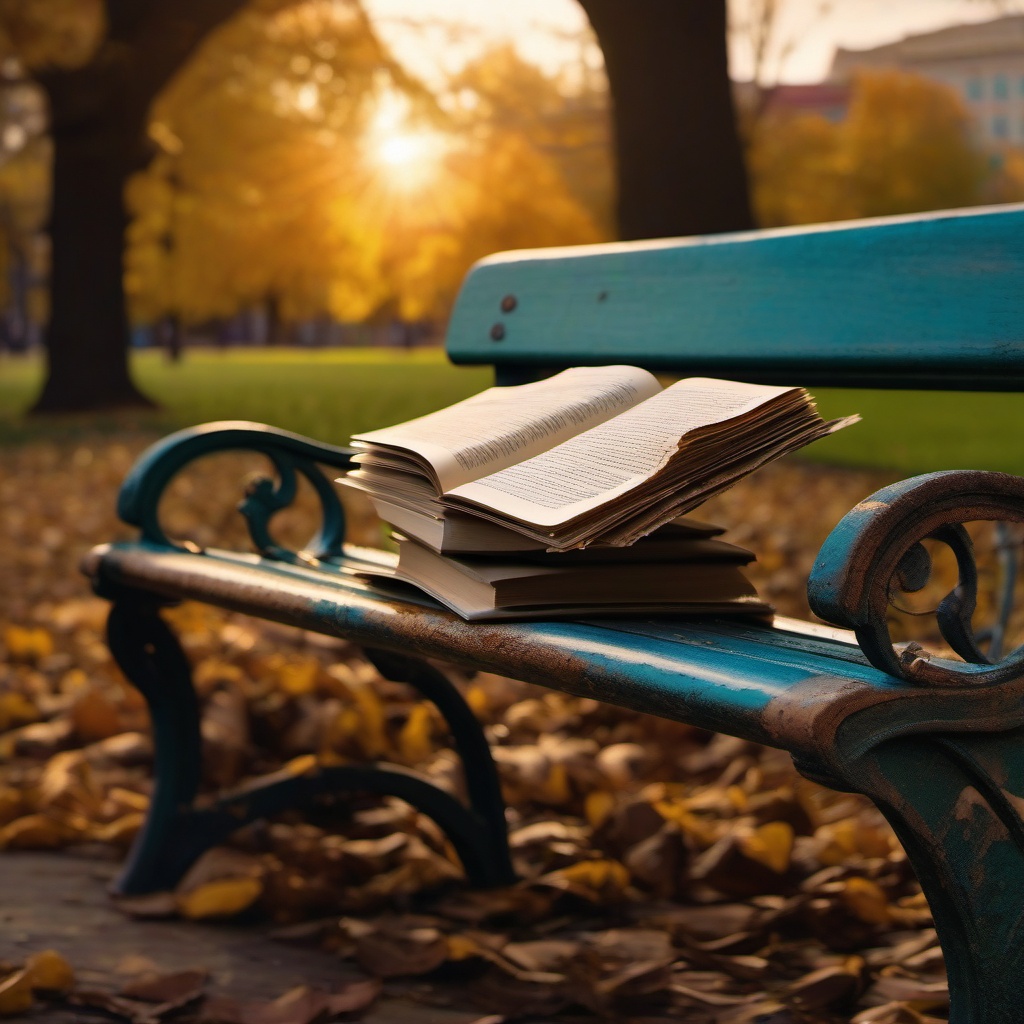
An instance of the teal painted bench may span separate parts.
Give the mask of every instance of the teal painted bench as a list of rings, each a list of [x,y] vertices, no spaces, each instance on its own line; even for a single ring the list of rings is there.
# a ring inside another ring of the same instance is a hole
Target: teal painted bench
[[[971,629],[976,573],[965,521],[1024,522],[1024,479],[966,470],[922,476],[887,488],[864,500],[834,527],[808,581],[812,608],[848,632],[697,618],[467,624],[429,600],[389,598],[345,574],[344,517],[330,478],[349,464],[349,451],[256,424],[223,422],[181,431],[145,452],[122,487],[118,512],[141,531],[137,541],[97,547],[85,561],[96,590],[113,602],[108,637],[117,662],[150,703],[156,742],[156,778],[151,810],[119,882],[124,893],[171,887],[204,849],[256,818],[350,789],[399,795],[435,818],[450,836],[472,883],[492,886],[512,879],[500,790],[486,742],[459,692],[426,658],[491,671],[783,748],[805,775],[834,788],[864,793],[878,804],[902,840],[934,912],[951,982],[953,1024],[1008,1024],[1022,1020],[1018,992],[1024,961],[1024,649],[991,662]],[[468,275],[451,321],[447,348],[453,361],[494,365],[499,383],[516,383],[570,365],[627,361],[661,371],[809,385],[1018,390],[1024,388],[1024,206],[798,230],[506,254],[485,260]],[[201,775],[198,712],[187,660],[159,613],[160,606],[185,597],[360,643],[385,677],[410,682],[441,709],[466,768],[468,803],[462,804],[407,769],[387,765],[341,766],[271,776],[241,792],[196,802]],[[163,532],[156,504],[174,475],[198,456],[234,448],[265,453],[278,476],[251,484],[241,504],[257,554],[179,546]],[[896,591],[920,588],[929,565],[921,540],[929,537],[953,549],[961,580],[936,613],[942,636],[960,660],[891,641],[885,612]],[[270,537],[269,520],[292,501],[300,475],[312,482],[323,508],[322,527],[302,552],[285,550]]]

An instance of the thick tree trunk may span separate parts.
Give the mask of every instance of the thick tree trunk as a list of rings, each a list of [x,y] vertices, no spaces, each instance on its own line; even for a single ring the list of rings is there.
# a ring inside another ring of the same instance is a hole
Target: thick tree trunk
[[[620,237],[630,239],[712,233],[753,227],[747,181],[728,72],[726,0],[581,0],[603,52],[611,92],[614,120],[614,141],[618,174],[618,218]]]
[[[51,236],[51,313],[46,335],[48,373],[44,389],[32,411],[41,413],[152,406],[131,381],[128,362],[129,327],[125,309],[122,270],[124,236],[127,220],[123,197],[126,179],[138,166],[140,126],[121,123],[125,116],[115,108],[83,124],[62,125],[55,117]]]
[[[127,219],[123,195],[128,176],[144,166],[149,153],[144,131],[151,101],[211,30],[244,6],[245,0],[106,0],[107,37],[89,64],[80,68],[47,70],[38,76],[49,98],[54,151],[51,227],[51,314],[46,333],[48,376],[33,413],[67,412],[153,405],[132,383],[128,363],[129,332],[123,293],[123,248]]]

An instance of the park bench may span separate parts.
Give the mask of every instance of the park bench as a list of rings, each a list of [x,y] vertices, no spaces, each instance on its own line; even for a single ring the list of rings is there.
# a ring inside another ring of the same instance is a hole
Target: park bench
[[[457,689],[431,660],[497,673],[783,748],[804,775],[833,788],[866,794],[881,808],[903,843],[933,911],[949,972],[954,1024],[1019,1024],[1024,941],[1024,648],[991,662],[971,628],[976,570],[965,522],[1024,522],[1024,478],[968,470],[934,473],[892,485],[863,500],[836,525],[818,556],[808,587],[812,608],[840,630],[786,621],[773,625],[721,619],[642,618],[469,625],[427,598],[389,596],[344,573],[344,517],[331,478],[349,464],[349,451],[258,424],[227,422],[181,430],[144,452],[121,489],[119,514],[140,530],[139,540],[96,547],[84,563],[98,593],[113,601],[108,636],[114,657],[150,705],[156,746],[155,788],[149,815],[118,885],[127,894],[170,888],[202,851],[249,821],[347,789],[397,795],[429,814],[446,830],[473,884],[496,885],[512,879],[500,788],[485,738]],[[818,386],[1020,391],[1024,386],[1024,205],[793,230],[504,254],[484,260],[469,273],[449,325],[448,353],[457,364],[493,364],[499,384],[518,383],[569,365],[629,362],[660,372]],[[195,800],[201,776],[198,709],[186,658],[158,610],[179,598],[200,601],[359,643],[386,678],[408,682],[440,708],[466,769],[466,805],[406,769],[387,765],[336,765],[277,775],[215,799]],[[209,453],[238,449],[263,453],[277,476],[250,482],[241,505],[257,554],[202,548],[167,537],[156,508],[169,482],[186,464]],[[929,572],[923,537],[953,549],[961,581],[937,609],[938,627],[956,658],[892,641],[886,612],[895,593],[918,589]],[[270,536],[270,519],[293,500],[299,476],[310,480],[322,505],[322,527],[302,551],[287,551]],[[794,514],[811,515],[794,494]]]

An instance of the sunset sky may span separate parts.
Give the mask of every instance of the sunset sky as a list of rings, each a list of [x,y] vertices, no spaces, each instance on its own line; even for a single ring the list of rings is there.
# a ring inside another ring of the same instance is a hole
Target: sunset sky
[[[552,70],[580,59],[579,37],[587,23],[577,0],[364,0],[382,34],[409,68],[429,79],[444,70],[454,70],[475,53],[491,44],[512,39],[524,56]],[[835,46],[866,47],[898,38],[904,34],[993,17],[1000,9],[1021,10],[1024,4],[981,0],[833,0],[830,14],[820,15],[821,0],[781,0],[783,12],[778,39],[793,46],[777,77],[789,82],[817,81],[826,73]],[[739,31],[732,40],[733,77],[746,78],[750,72],[749,52]],[[739,22],[748,0],[732,0],[733,18]]]

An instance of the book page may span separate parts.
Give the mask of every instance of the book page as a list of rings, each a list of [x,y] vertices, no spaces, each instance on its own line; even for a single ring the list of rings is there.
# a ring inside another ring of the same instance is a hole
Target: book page
[[[518,386],[496,387],[444,409],[404,423],[352,437],[356,447],[387,446],[416,453],[431,466],[443,492],[533,456],[616,415],[662,390],[655,376],[635,366],[575,367],[544,380]]]
[[[454,489],[447,497],[496,511],[542,528],[560,525],[615,498],[648,479],[665,466],[689,431],[742,416],[771,400],[798,389],[757,385],[703,378],[682,380],[633,408],[526,461]]]

